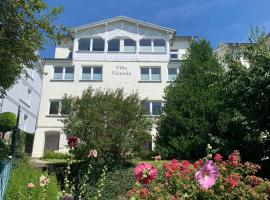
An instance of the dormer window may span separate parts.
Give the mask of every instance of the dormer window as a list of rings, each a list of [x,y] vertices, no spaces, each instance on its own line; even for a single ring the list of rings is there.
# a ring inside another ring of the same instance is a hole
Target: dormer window
[[[101,38],[93,38],[92,40],[93,42],[92,47],[92,51],[104,51],[104,47],[105,43],[103,39]]]
[[[79,41],[78,50],[90,51],[90,38],[80,38]]]
[[[144,39],[140,40],[140,52],[152,52],[152,50],[151,39]]]
[[[120,39],[113,39],[109,41],[108,44],[108,51],[115,52],[119,52],[120,50]]]
[[[153,52],[166,52],[166,45],[165,40],[161,39],[154,39],[153,42],[154,46],[153,50],[155,51]]]
[[[136,52],[136,41],[135,41],[131,39],[124,39],[124,52]]]

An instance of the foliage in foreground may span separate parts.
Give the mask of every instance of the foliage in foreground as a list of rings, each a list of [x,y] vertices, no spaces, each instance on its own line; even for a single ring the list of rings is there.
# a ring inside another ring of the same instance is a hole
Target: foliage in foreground
[[[163,200],[170,199],[174,200],[191,199],[219,200],[236,199],[259,200],[267,200],[270,196],[270,182],[266,179],[259,178],[255,174],[260,168],[260,166],[249,162],[241,163],[239,151],[235,151],[229,155],[228,159],[224,161],[220,154],[216,154],[212,160],[211,148],[209,145],[208,154],[208,158],[201,159],[192,164],[187,161],[180,162],[174,159],[173,161],[164,163],[162,173],[161,171],[157,177],[155,168],[151,164],[145,163],[139,164],[135,169],[135,173],[137,181],[133,189],[128,192],[127,195],[131,200],[143,199],[156,200]]]
[[[158,133],[156,141],[156,151],[164,157],[170,158],[189,159],[196,159],[203,156],[205,147],[211,138],[210,135],[217,135],[223,131],[222,122],[223,118],[220,117],[220,106],[222,103],[218,93],[218,83],[221,76],[222,76],[223,70],[209,43],[203,39],[192,43],[188,51],[187,58],[181,62],[180,71],[175,81],[165,89],[165,93],[164,114],[161,115],[158,124]]]
[[[54,200],[58,200],[58,189],[57,182],[54,176],[49,176],[45,173],[37,169],[32,166],[26,161],[22,161],[12,170],[10,178],[4,200],[18,200],[35,199]],[[44,177],[41,175],[45,175]]]
[[[37,61],[39,57],[36,52],[41,49],[47,38],[54,39],[55,41],[59,41],[64,30],[63,26],[56,26],[53,22],[58,15],[63,9],[55,7],[51,9],[49,8],[48,4],[41,0],[31,1],[33,0],[5,0],[0,2],[0,92],[3,92],[11,87],[24,70],[24,67],[32,68],[33,62]]]
[[[270,157],[270,136],[269,132],[270,128],[270,108],[269,104],[270,100],[270,61],[269,38],[264,34],[254,30],[251,39],[252,43],[239,47],[237,54],[227,53],[224,59],[227,68],[227,72],[222,79],[220,88],[220,96],[225,100],[224,109],[231,117],[227,132],[222,139],[223,143],[220,143],[219,146],[226,150],[239,149],[242,153],[243,159],[258,162],[264,157]],[[243,57],[249,61],[248,67],[244,65],[241,61]]]
[[[96,149],[102,156],[110,157],[115,160],[127,160],[135,154],[141,151],[146,141],[150,139],[149,131],[151,128],[151,121],[145,114],[145,110],[141,107],[141,103],[137,93],[133,93],[128,96],[124,94],[123,90],[119,89],[112,91],[94,91],[90,88],[83,92],[82,97],[66,97],[63,102],[71,102],[70,110],[63,121],[64,125],[64,131],[68,136],[74,136],[79,138],[80,142],[76,148],[75,156],[81,155],[80,156],[79,160],[87,157],[89,149]]]

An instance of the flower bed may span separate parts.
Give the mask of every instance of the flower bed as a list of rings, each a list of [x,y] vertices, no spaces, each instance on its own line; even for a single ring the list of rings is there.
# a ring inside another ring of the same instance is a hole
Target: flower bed
[[[128,197],[133,200],[140,199],[152,199],[165,200],[169,199],[173,200],[182,199],[243,199],[261,200],[270,198],[270,183],[267,179],[263,179],[255,175],[260,168],[260,166],[249,162],[240,163],[240,155],[238,151],[234,151],[228,158],[227,160],[223,160],[223,157],[219,154],[215,154],[212,160],[211,148],[209,148],[207,157],[199,160],[194,163],[190,163],[189,161],[180,161],[174,160],[164,163],[162,172],[158,172],[150,163],[142,163],[138,164],[134,171],[137,182],[132,190],[127,193]]]

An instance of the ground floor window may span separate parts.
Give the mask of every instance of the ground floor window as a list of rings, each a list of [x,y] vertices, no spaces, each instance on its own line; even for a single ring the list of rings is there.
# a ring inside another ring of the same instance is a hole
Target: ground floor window
[[[56,131],[48,131],[50,132],[45,132],[45,138],[44,151],[48,150],[50,151],[54,151],[59,150],[60,133]]]
[[[162,101],[146,101],[144,102],[143,103],[143,107],[146,111],[148,115],[152,116],[156,116],[160,115],[160,114],[162,111]]]

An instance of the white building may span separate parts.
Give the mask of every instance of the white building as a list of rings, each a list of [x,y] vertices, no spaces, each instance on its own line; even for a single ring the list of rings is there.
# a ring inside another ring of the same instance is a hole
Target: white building
[[[7,91],[5,97],[0,99],[0,113],[7,112],[11,112],[17,115],[19,105],[20,107],[20,111],[19,128],[24,131],[30,133],[35,133],[38,116],[40,102],[43,78],[43,64],[41,60],[33,65],[33,69],[27,69],[25,74],[24,74],[18,79],[16,84],[12,88]]]
[[[137,91],[142,99],[148,98],[146,106],[152,116],[158,115],[161,109],[164,92],[164,88],[175,78],[178,72],[181,61],[184,57],[193,37],[191,36],[176,36],[176,31],[172,29],[121,16],[106,20],[77,27],[72,28],[69,36],[65,37],[61,45],[56,47],[55,52],[55,58],[49,59],[44,59],[45,64],[44,71],[48,75],[44,76],[43,85],[43,89],[40,108],[38,124],[35,136],[32,157],[42,157],[44,150],[50,150],[66,152],[66,137],[62,130],[63,124],[57,119],[61,118],[61,106],[60,99],[66,94],[71,95],[80,96],[84,90],[90,86],[94,88],[109,89],[124,88],[125,93]],[[154,127],[152,133],[154,139],[155,131]]]

